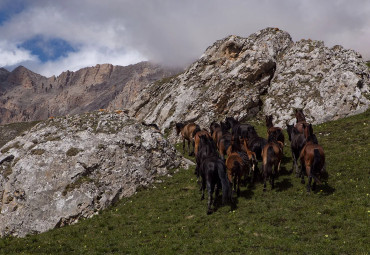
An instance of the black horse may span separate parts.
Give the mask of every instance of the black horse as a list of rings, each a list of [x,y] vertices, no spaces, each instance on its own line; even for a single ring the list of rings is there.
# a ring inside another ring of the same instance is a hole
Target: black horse
[[[259,136],[258,135],[254,128],[253,127],[249,129],[248,128],[247,136],[248,142],[248,146],[252,152],[253,151],[256,154],[257,160],[262,161],[262,151],[264,147],[267,143],[267,140]]]
[[[295,171],[298,178],[301,174],[301,172],[298,168],[298,164],[297,162],[299,158],[301,152],[306,143],[306,139],[303,133],[300,132],[294,125],[290,125],[286,122],[287,127],[287,131],[290,143],[291,143],[291,151],[293,160],[293,164],[291,172]]]
[[[254,128],[252,125],[248,124],[244,124],[240,123],[240,122],[232,117],[226,117],[225,122],[232,130],[232,132],[231,132],[234,137],[237,137],[246,138],[249,131]]]
[[[199,165],[199,172],[202,179],[202,183],[201,187],[202,191],[202,195],[201,199],[204,200],[204,192],[207,187],[208,199],[207,214],[211,214],[213,210],[211,208],[214,203],[213,194],[216,187],[216,198],[219,190],[222,187],[223,194],[222,199],[223,205],[231,200],[231,193],[230,184],[226,175],[226,167],[223,160],[220,159],[215,148],[213,140],[204,136],[200,136],[200,144],[197,156],[197,167]]]

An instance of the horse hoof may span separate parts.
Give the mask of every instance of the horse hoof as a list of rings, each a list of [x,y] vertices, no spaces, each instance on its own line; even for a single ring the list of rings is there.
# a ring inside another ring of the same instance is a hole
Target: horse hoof
[[[302,182],[300,183],[305,184],[305,181],[303,180],[300,181]]]
[[[210,209],[208,210],[207,211],[207,215],[213,214],[211,213],[214,212]]]
[[[266,188],[265,189],[264,187],[263,192],[266,192]]]

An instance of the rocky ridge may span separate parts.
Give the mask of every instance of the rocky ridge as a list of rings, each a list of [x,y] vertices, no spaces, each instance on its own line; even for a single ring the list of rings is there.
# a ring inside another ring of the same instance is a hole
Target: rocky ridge
[[[139,186],[147,186],[154,181],[156,177],[170,174],[172,169],[188,166],[183,159],[157,129],[140,123],[120,111],[114,112],[98,111],[91,113],[50,119],[39,123],[27,132],[9,142],[1,148],[0,160],[0,236],[10,235],[23,237],[27,234],[43,232],[53,228],[77,222],[81,218],[90,217],[122,198],[132,195]]]
[[[10,72],[4,69],[0,69],[0,124],[16,122],[39,120],[44,120],[51,116],[60,116],[88,112],[104,108],[112,110],[129,106],[135,99],[138,92],[149,83],[177,73],[180,70],[167,68],[148,62],[142,62],[137,64],[128,66],[114,66],[110,64],[97,65],[94,67],[87,67],[75,72],[68,71],[64,72],[57,77],[53,76],[48,78],[35,73],[21,66]]]
[[[370,105],[369,80],[369,70],[360,55],[352,50],[346,50],[339,46],[328,48],[321,41],[303,40],[294,43],[289,34],[277,28],[266,28],[251,35],[247,38],[235,36],[230,36],[216,42],[206,50],[204,54],[183,73],[166,83],[151,85],[144,89],[130,110],[130,115],[149,122],[157,123],[163,130],[172,129],[174,123],[181,121],[195,121],[204,127],[208,127],[212,120],[220,120],[227,116],[232,116],[244,121],[252,117],[270,114],[274,115],[274,123],[278,126],[285,126],[285,121],[294,122],[294,108],[302,109],[311,123],[317,123],[346,116],[365,111]],[[170,139],[175,136],[171,132]]]

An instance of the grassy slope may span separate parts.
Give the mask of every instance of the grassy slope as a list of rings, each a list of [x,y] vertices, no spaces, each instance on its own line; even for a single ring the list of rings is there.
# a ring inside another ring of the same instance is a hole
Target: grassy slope
[[[30,254],[34,253],[57,254],[101,254],[105,253],[132,254],[230,254],[234,253],[283,254],[366,254],[370,251],[369,238],[369,198],[370,189],[369,184],[370,110],[363,114],[316,126],[314,130],[327,155],[327,169],[330,175],[328,185],[318,187],[318,190],[310,195],[306,194],[305,188],[294,175],[284,174],[278,178],[275,190],[262,193],[262,183],[257,183],[255,187],[243,188],[236,207],[224,206],[211,215],[206,216],[206,201],[201,201],[195,176],[193,174],[194,168],[183,170],[148,189],[143,189],[131,198],[124,199],[115,206],[90,219],[84,220],[75,225],[53,230],[45,233],[20,239],[11,237],[0,239],[0,254]],[[282,166],[291,169],[290,150],[286,147],[285,152],[286,160]],[[258,132],[265,135],[266,129],[262,126],[258,126]]]
[[[33,121],[31,122],[23,122],[8,124],[0,126],[0,147],[2,147],[4,145],[9,141],[13,139],[17,136],[21,134],[23,132],[31,128],[39,122],[40,121]]]

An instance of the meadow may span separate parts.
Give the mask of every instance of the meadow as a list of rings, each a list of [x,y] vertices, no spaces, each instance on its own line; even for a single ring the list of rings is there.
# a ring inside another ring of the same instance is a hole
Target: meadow
[[[362,114],[314,126],[314,131],[325,151],[329,176],[328,183],[318,186],[316,191],[308,195],[305,187],[295,175],[289,173],[292,163],[288,137],[285,131],[286,142],[281,174],[275,182],[276,186],[272,191],[269,185],[265,193],[261,182],[251,186],[241,187],[241,194],[234,205],[219,206],[213,214],[206,215],[207,200],[202,201],[193,166],[188,169],[174,169],[171,177],[163,177],[149,187],[140,189],[134,196],[122,199],[115,205],[90,219],[85,219],[74,225],[52,230],[38,235],[30,235],[24,238],[7,237],[0,239],[0,254],[368,254],[370,250],[370,185],[370,166],[369,162],[370,150],[370,110]],[[253,121],[260,136],[266,136],[266,127]],[[181,151],[182,145],[177,143],[176,148]]]

